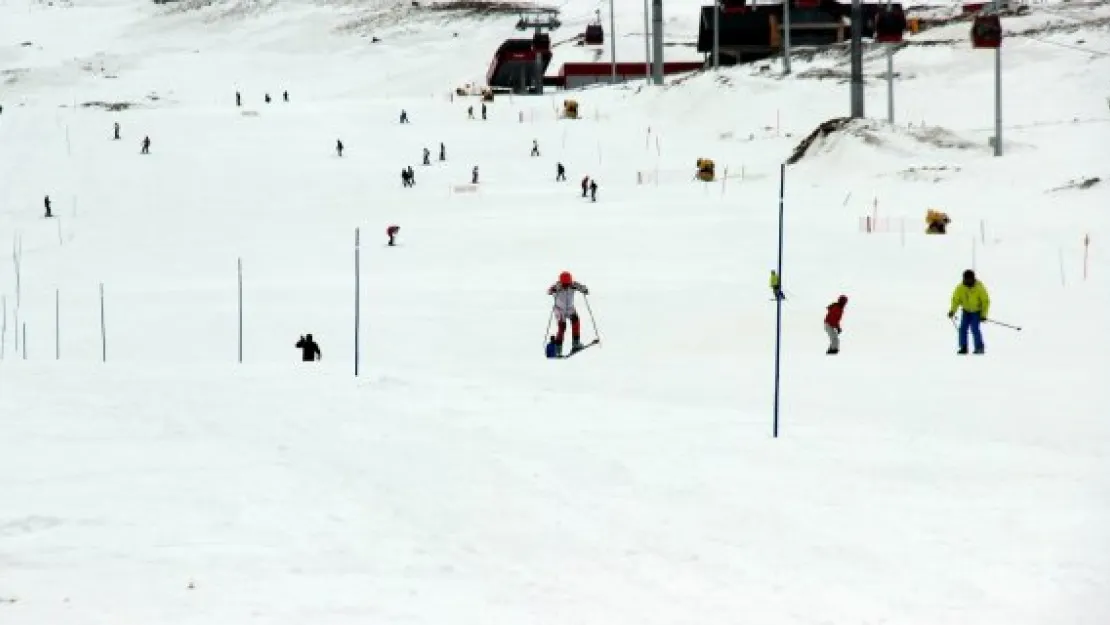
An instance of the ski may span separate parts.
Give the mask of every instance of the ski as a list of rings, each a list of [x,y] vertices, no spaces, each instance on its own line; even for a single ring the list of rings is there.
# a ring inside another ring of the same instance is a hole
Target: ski
[[[559,356],[560,359],[564,359],[569,358],[573,356],[578,353],[598,344],[599,344],[600,340],[599,339],[595,339],[589,343],[585,344],[579,349],[572,349],[568,354]]]

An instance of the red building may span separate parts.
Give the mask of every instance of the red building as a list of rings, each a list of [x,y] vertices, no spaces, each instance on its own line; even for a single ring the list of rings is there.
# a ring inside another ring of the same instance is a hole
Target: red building
[[[610,83],[612,79],[612,64],[604,62],[569,62],[564,64],[553,82],[558,86],[568,89],[572,89],[599,83]],[[618,62],[616,65],[617,81],[622,82],[635,79],[643,79],[650,74],[650,70],[644,62]],[[663,62],[663,75],[669,75],[699,70],[704,68],[704,63],[700,61],[691,62]]]

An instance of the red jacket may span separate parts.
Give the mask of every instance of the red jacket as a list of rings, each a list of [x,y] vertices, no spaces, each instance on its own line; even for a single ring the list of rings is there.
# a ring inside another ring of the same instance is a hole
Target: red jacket
[[[837,302],[827,306],[827,313],[824,319],[824,323],[836,329],[840,329],[840,324],[844,310],[844,304]]]

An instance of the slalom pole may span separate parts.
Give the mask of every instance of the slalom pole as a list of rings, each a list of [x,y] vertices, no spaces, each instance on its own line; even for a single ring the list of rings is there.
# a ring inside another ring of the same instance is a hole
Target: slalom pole
[[[589,303],[588,295],[583,294],[583,299],[590,317],[591,323],[593,327],[596,340],[600,343],[601,341],[600,334],[596,322],[595,318]]]
[[[1010,324],[1004,322],[1000,322],[992,319],[988,319],[984,322],[1015,330],[1016,331],[1021,331],[1022,327]]]

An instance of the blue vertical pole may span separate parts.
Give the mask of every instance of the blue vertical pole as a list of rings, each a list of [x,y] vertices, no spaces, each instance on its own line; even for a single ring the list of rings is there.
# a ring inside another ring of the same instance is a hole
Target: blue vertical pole
[[[780,373],[782,326],[782,296],[776,296],[776,332],[774,366],[774,394],[773,417],[773,437],[777,439],[779,431],[780,385]],[[780,167],[779,219],[778,224],[778,250],[777,273],[781,292],[783,285],[782,277],[783,273],[784,206],[785,180],[786,164],[784,162]]]
[[[360,349],[359,347],[360,339],[360,233],[359,228],[356,228],[355,235],[355,292],[354,329],[354,374],[357,378],[359,372]]]

